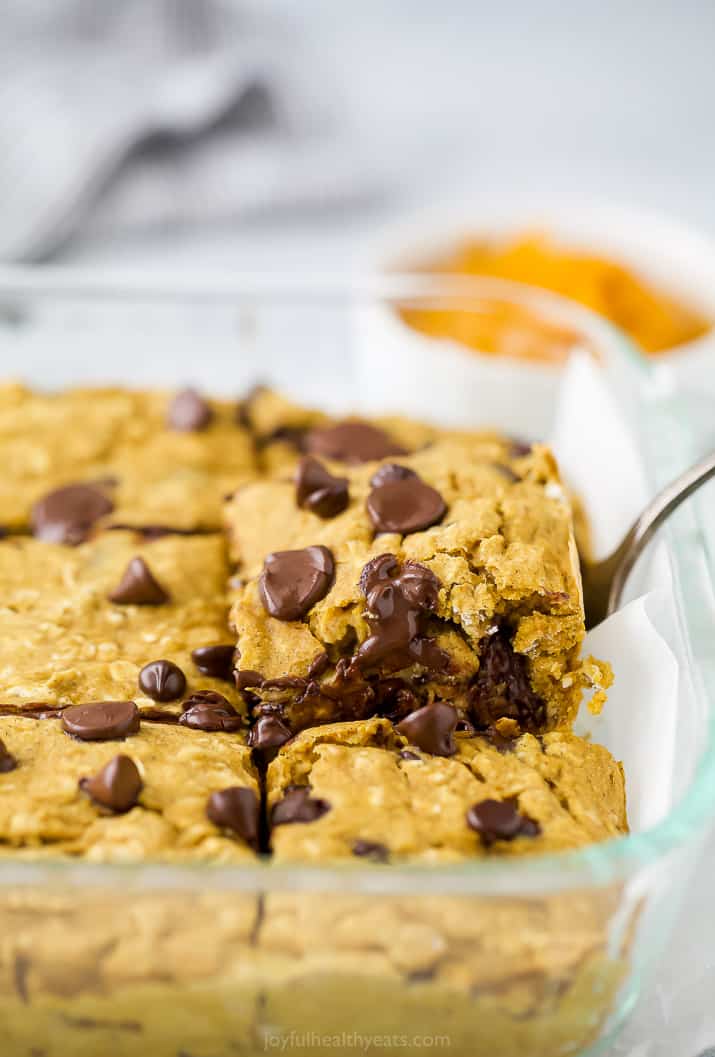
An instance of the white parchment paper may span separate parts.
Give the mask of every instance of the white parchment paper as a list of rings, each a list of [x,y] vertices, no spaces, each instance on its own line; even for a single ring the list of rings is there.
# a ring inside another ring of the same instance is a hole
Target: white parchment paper
[[[639,568],[637,587],[642,593],[587,636],[583,652],[611,662],[616,677],[603,713],[595,718],[583,706],[576,730],[605,745],[624,765],[627,781],[629,820],[633,831],[647,829],[661,819],[672,807],[679,683],[677,659],[654,621],[655,613],[675,610],[667,553],[663,545],[656,546]],[[550,440],[566,482],[579,493],[588,513],[596,556],[603,557],[615,548],[649,497],[645,474],[635,438],[597,363],[585,355],[575,354],[564,375]]]

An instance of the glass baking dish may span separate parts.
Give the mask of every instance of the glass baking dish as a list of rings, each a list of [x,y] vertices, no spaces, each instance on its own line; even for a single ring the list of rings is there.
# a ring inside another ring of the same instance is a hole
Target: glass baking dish
[[[678,609],[667,639],[680,664],[679,716],[673,778],[678,803],[652,829],[585,850],[540,858],[481,861],[445,866],[320,866],[104,865],[74,860],[0,858],[0,1051],[4,1057],[225,1057],[280,1052],[294,1055],[443,1050],[456,1057],[554,1057],[605,1052],[633,1005],[661,951],[715,807],[715,674],[710,656],[715,627],[712,573],[696,508],[684,508],[666,532]],[[155,276],[0,271],[0,363],[2,374],[48,387],[91,382],[201,386],[210,392],[239,394],[258,380],[279,386],[294,397],[333,409],[370,405],[361,380],[380,366],[373,347],[365,356],[366,318],[404,305],[474,312],[490,297],[510,298],[580,331],[638,432],[652,488],[689,458],[692,441],[649,367],[609,325],[557,299],[508,284],[460,284],[405,277],[340,284],[327,279],[283,280],[225,276]]]

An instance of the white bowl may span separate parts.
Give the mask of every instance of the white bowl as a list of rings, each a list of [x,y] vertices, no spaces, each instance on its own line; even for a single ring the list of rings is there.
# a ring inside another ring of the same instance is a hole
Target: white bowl
[[[715,241],[676,221],[645,210],[578,199],[538,197],[527,194],[499,198],[485,197],[423,209],[385,228],[368,248],[366,265],[374,272],[408,272],[443,254],[470,237],[489,240],[535,231],[555,236],[568,247],[594,252],[627,266],[640,277],[715,319]],[[395,409],[440,419],[446,390],[452,402],[452,419],[466,426],[486,423],[485,414],[492,406],[502,422],[511,416],[524,433],[539,435],[542,421],[548,421],[558,387],[560,368],[503,357],[483,357],[451,340],[430,338],[411,329],[387,305],[381,319],[374,314],[367,327],[365,347],[358,351],[361,376],[372,407]],[[670,384],[715,391],[715,335],[715,331],[649,359],[657,371],[668,376]],[[381,365],[409,380],[409,391],[389,401],[374,374],[383,347]]]

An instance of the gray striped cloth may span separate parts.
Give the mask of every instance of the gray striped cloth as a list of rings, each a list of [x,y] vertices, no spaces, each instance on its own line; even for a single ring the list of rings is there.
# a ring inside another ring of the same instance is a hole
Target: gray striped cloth
[[[0,259],[36,261],[52,257],[83,230],[128,230],[146,227],[213,222],[255,211],[330,203],[371,193],[368,171],[341,140],[340,127],[326,101],[335,97],[317,58],[285,22],[273,22],[257,7],[245,8],[230,0],[3,0],[0,36]]]

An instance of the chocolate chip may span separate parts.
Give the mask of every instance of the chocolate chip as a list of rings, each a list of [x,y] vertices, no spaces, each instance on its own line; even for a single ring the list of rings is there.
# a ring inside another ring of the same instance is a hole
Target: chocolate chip
[[[138,679],[139,688],[149,697],[156,701],[165,702],[176,700],[184,693],[186,686],[186,680],[183,672],[174,662],[163,659],[147,663],[140,671]]]
[[[135,703],[131,701],[108,701],[90,703],[69,707],[62,712],[61,719],[63,729],[75,737],[85,741],[122,739],[138,732],[140,724],[140,714]]]
[[[291,447],[297,452],[302,452],[304,449],[304,440],[306,433],[306,427],[302,426],[283,425],[278,427],[266,434],[255,438],[255,442],[259,451],[264,449],[274,443],[283,443]]]
[[[251,688],[260,688],[263,684],[264,680],[260,673],[249,669],[244,669],[235,671],[235,682],[238,689],[242,691]]]
[[[304,439],[304,449],[308,453],[350,463],[357,463],[377,460],[387,457],[407,454],[405,449],[395,443],[387,433],[377,427],[363,422],[351,420],[331,426],[316,428],[308,432]]]
[[[369,667],[381,662],[390,666],[395,670],[415,664],[438,670],[448,667],[449,657],[432,640],[424,637],[424,621],[437,607],[440,582],[430,570],[416,562],[406,561],[401,567],[395,555],[385,554],[369,561],[361,573],[360,588],[366,598],[367,608],[366,617],[371,633],[358,649],[353,660],[354,668]]]
[[[419,706],[419,702],[413,691],[404,680],[397,678],[379,679],[375,686],[376,710],[378,714],[390,719],[393,723],[397,723],[408,714],[416,710]]]
[[[514,719],[526,730],[541,730],[546,722],[546,707],[544,701],[533,690],[530,683],[527,658],[513,650],[510,631],[504,626],[493,634],[482,639],[479,645],[480,666],[469,692],[470,709],[477,726],[483,728],[491,726],[500,718]]]
[[[8,773],[14,770],[18,767],[18,763],[15,757],[7,749],[1,738],[0,741],[0,773]]]
[[[358,839],[353,843],[352,850],[352,854],[358,857],[363,857],[379,863],[386,863],[389,858],[389,849],[382,843]]]
[[[405,480],[411,478],[418,478],[418,474],[413,470],[407,467],[393,463],[387,463],[380,467],[372,476],[370,480],[371,487],[378,488],[389,482],[400,480]]]
[[[284,675],[276,677],[272,679],[267,679],[263,680],[262,687],[265,689],[304,689],[308,683],[305,677],[299,676]]]
[[[182,705],[183,713],[179,719],[179,723],[192,729],[207,731],[235,732],[243,727],[243,719],[224,696],[214,691],[204,690],[193,693]]]
[[[309,679],[318,679],[326,671],[330,664],[330,660],[327,652],[322,651],[314,658],[309,667],[308,672]]]
[[[373,489],[367,499],[367,511],[374,528],[378,532],[392,532],[404,535],[423,530],[441,521],[446,512],[446,505],[440,493],[416,476],[399,479],[389,480]]]
[[[334,562],[330,550],[323,546],[311,546],[301,550],[282,551],[269,554],[265,561],[259,584],[259,589],[264,607],[270,615],[284,621],[298,620],[304,616],[316,602],[325,597],[332,583],[334,572]]]
[[[114,757],[95,776],[80,779],[79,786],[96,803],[117,813],[126,812],[134,806],[143,787],[143,783],[137,766],[130,757],[121,754]]]
[[[168,408],[167,415],[167,421],[170,428],[176,431],[187,432],[201,431],[207,427],[212,420],[213,414],[211,408],[201,395],[193,389],[185,389],[174,397]]]
[[[519,836],[536,837],[542,830],[538,823],[520,813],[512,802],[486,799],[472,806],[467,813],[467,824],[480,835],[487,846],[498,840],[512,840]]]
[[[277,749],[288,741],[292,736],[292,731],[275,715],[264,715],[259,717],[251,729],[248,740],[248,745],[259,750]]]
[[[274,826],[283,824],[304,823],[309,823],[317,820],[330,810],[330,804],[322,798],[311,798],[309,786],[293,787],[286,790],[284,797],[273,806],[271,817],[271,821]]]
[[[72,484],[48,493],[33,505],[31,516],[31,524],[33,535],[37,538],[47,542],[76,545],[87,539],[96,521],[108,514],[114,509],[113,503],[99,487],[82,484]]]
[[[200,647],[192,651],[192,658],[197,668],[203,674],[218,679],[233,682],[233,676],[234,654],[235,648],[233,644],[221,644]]]
[[[240,837],[251,847],[258,851],[259,841],[260,805],[257,797],[253,790],[245,787],[234,786],[211,794],[207,802],[206,813],[209,820],[219,828],[230,831]]]
[[[445,702],[436,701],[424,706],[408,716],[397,725],[396,730],[420,749],[431,754],[445,757],[453,755],[457,750],[454,734],[458,721],[458,713],[454,707]]]
[[[295,477],[296,489],[296,501],[298,506],[309,510],[324,519],[333,518],[345,510],[349,502],[348,479],[343,477],[335,477],[314,458],[305,455],[299,462]]]
[[[509,454],[512,458],[524,457],[532,453],[532,445],[528,442],[521,440],[517,438],[513,438],[510,445]]]
[[[135,557],[128,564],[117,587],[109,595],[109,600],[117,604],[158,605],[169,601],[169,595],[157,581],[143,558]]]

